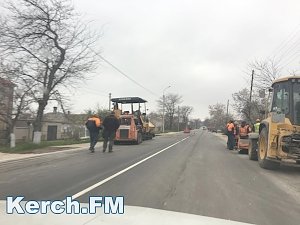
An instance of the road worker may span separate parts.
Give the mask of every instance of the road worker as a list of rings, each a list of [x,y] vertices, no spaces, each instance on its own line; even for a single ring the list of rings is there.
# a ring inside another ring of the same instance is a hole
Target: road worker
[[[227,135],[227,149],[229,149],[229,141],[228,132],[228,128],[230,121],[228,121],[225,128],[225,135]]]
[[[244,122],[243,120],[239,129],[239,136],[241,139],[245,139],[248,138],[248,135],[251,131],[250,126],[246,124],[245,120]]]
[[[254,125],[254,131],[255,133],[259,133],[260,119],[256,119],[256,123]]]
[[[234,123],[234,149],[237,149],[238,145],[239,131],[239,124],[236,120]]]
[[[233,120],[230,120],[228,124],[227,123],[227,128],[228,144],[228,148],[229,150],[233,150],[234,148],[235,143],[234,134],[235,126],[233,122]]]
[[[103,124],[104,129],[103,134],[104,141],[103,144],[103,152],[105,152],[107,148],[107,144],[108,144],[109,150],[109,152],[112,152],[114,139],[116,135],[116,132],[120,125],[119,119],[115,116],[115,112],[113,111],[112,111],[109,116],[105,117]]]
[[[251,128],[250,128],[249,124],[246,123],[246,121],[242,121],[240,127],[239,127],[238,144],[237,148],[239,151],[240,154],[246,150],[248,150],[249,146],[249,141],[247,140],[249,137],[249,133],[251,132]]]
[[[95,146],[98,140],[99,136],[99,132],[101,128],[101,121],[98,115],[94,114],[89,118],[85,124],[86,126],[89,131],[90,135],[90,146],[89,150],[92,152],[96,151],[95,150]]]

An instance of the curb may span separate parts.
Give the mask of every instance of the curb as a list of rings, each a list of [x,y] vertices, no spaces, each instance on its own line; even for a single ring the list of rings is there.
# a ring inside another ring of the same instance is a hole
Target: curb
[[[1,159],[0,162],[1,163],[13,161],[18,161],[26,159],[36,158],[45,156],[53,154],[63,154],[63,153],[76,151],[85,150],[88,148],[86,147],[77,147],[79,148],[75,148],[59,151],[50,152],[42,153],[38,153],[34,154],[34,153],[27,154],[23,154],[25,156],[23,157],[17,158]],[[18,154],[21,155],[23,155],[22,154]]]
[[[74,145],[74,147],[74,148],[58,151],[42,153],[34,153],[20,154],[16,153],[16,155],[22,155],[22,157],[15,158],[1,159],[0,158],[0,163],[2,163],[12,161],[12,162],[14,161],[16,162],[22,160],[28,159],[41,157],[53,154],[61,154],[69,152],[79,151],[81,150],[85,150],[89,148],[88,146],[84,147],[77,147],[76,149]],[[170,135],[180,133],[182,132],[170,132],[168,133],[162,133],[156,136],[161,136]],[[50,146],[53,147],[67,147],[71,145],[64,145],[62,146]],[[97,142],[100,143],[102,143],[102,141]],[[9,154],[11,153],[7,153],[5,154]]]

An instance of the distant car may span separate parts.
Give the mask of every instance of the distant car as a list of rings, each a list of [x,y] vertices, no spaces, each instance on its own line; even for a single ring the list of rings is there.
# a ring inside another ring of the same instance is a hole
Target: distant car
[[[217,129],[212,127],[208,129],[210,130],[208,131],[215,133],[217,133]]]
[[[222,130],[219,129],[215,132],[219,133],[222,133]]]
[[[184,131],[184,133],[190,133],[190,129],[189,128],[185,128]]]
[[[202,126],[202,130],[207,130],[207,127],[206,126]]]

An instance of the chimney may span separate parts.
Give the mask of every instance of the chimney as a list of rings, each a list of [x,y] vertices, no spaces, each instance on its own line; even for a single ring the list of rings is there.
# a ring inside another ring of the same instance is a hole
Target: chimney
[[[57,107],[53,107],[53,113],[57,113]]]

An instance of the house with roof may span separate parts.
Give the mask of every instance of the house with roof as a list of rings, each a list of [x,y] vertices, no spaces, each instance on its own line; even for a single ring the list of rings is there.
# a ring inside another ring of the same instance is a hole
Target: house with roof
[[[45,113],[42,122],[42,131],[41,129],[42,134],[41,139],[44,141],[48,141],[64,139],[80,139],[89,137],[89,133],[85,126],[86,121],[88,116],[87,114],[72,114],[68,111],[67,113],[59,112],[57,107],[53,107],[53,111]],[[33,126],[34,118],[29,115],[22,115],[16,123],[15,130],[16,138],[17,142],[27,141],[31,141],[33,136]]]
[[[78,139],[88,137],[88,133],[85,126],[85,122],[87,118],[87,114],[72,114],[68,111],[67,113],[59,112],[57,109],[57,107],[53,107],[53,111],[48,113],[45,113],[44,116],[42,123],[43,123],[42,128],[42,140],[51,140],[64,139],[73,138]]]

